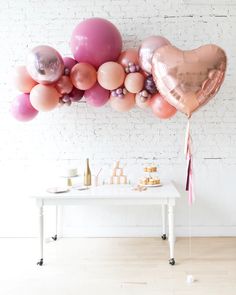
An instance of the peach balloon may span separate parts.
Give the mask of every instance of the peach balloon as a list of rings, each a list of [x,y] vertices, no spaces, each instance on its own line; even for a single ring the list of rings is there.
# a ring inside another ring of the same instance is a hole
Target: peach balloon
[[[81,90],[85,90],[89,89],[95,84],[97,80],[97,76],[96,69],[91,65],[90,64],[81,62],[81,63],[76,64],[72,69],[70,75],[71,81],[73,85],[77,88]]]
[[[125,94],[123,98],[116,97],[111,95],[110,98],[110,104],[113,109],[120,112],[126,112],[133,108],[135,105],[135,95],[131,93],[127,92],[127,94]]]
[[[143,91],[136,94],[135,98],[136,104],[139,108],[143,109],[147,109],[150,108],[151,102],[151,95],[145,90],[143,90]]]
[[[99,67],[98,72],[98,76],[97,78],[100,85],[104,88],[108,90],[113,90],[119,87],[123,84],[125,77],[125,73],[123,68],[119,63],[113,62],[106,62]]]
[[[154,114],[158,117],[162,119],[166,119],[170,118],[175,115],[177,111],[176,108],[171,105],[158,93],[159,94],[154,95],[151,100],[151,107]]]
[[[53,86],[38,84],[31,90],[30,97],[30,101],[32,105],[36,110],[41,111],[49,111],[53,109],[58,105],[59,101],[60,94],[57,91]]]
[[[133,47],[122,52],[118,59],[118,63],[119,63],[125,68],[131,63],[138,65],[139,63],[139,59],[138,50],[134,49]]]
[[[24,66],[18,66],[17,68],[16,66],[14,77],[14,83],[16,88],[20,91],[24,93],[30,93],[31,89],[37,84],[37,82],[33,80],[27,71],[26,67]]]
[[[56,89],[59,93],[63,95],[64,94],[68,94],[72,91],[73,87],[73,85],[69,77],[64,75],[64,76],[61,77],[57,82],[55,86]]]
[[[133,93],[137,93],[141,91],[143,89],[144,83],[145,78],[144,77],[141,73],[137,72],[135,73],[129,73],[126,77],[124,84],[126,89],[130,92]]]

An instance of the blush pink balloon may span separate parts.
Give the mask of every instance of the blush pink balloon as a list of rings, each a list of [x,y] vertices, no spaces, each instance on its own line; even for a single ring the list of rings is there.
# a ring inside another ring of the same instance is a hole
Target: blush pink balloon
[[[14,77],[14,83],[17,89],[22,92],[25,93],[29,93],[33,87],[37,84],[37,82],[33,80],[27,71],[25,66],[18,66],[17,68],[16,66]]]
[[[158,117],[162,119],[167,119],[172,117],[176,114],[177,110],[171,105],[158,93],[159,94],[155,94],[151,99],[151,108],[154,114]]]
[[[91,65],[87,63],[81,63],[83,62],[76,64],[72,69],[70,75],[71,80],[73,85],[77,88],[82,90],[86,90],[92,87],[96,82],[97,78],[97,74],[95,68]]]
[[[55,108],[58,104],[60,95],[53,86],[38,84],[31,90],[30,97],[30,101],[32,105],[36,110],[41,111],[49,111]]]
[[[130,63],[134,63],[132,64],[138,65],[139,63],[139,59],[138,50],[134,49],[133,47],[122,52],[118,59],[118,63],[120,63],[125,69],[129,64]]]
[[[64,75],[56,82],[55,87],[58,92],[63,95],[64,94],[68,94],[72,91],[73,87],[73,85],[69,77]]]
[[[158,89],[168,102],[176,108],[190,117],[193,112],[203,105],[207,103],[215,96],[223,82],[226,69],[227,60],[225,52],[218,46],[210,44],[209,45],[202,46],[197,49],[189,51],[183,51],[171,45],[160,48],[155,51],[152,61],[152,68],[154,80]]]
[[[143,41],[139,49],[139,62],[142,69],[146,72],[150,74],[151,74],[152,70],[152,58],[155,50],[161,47],[172,44],[167,40],[167,39],[161,36],[150,36]]]
[[[96,83],[93,87],[85,91],[85,92],[84,96],[88,104],[89,104],[95,107],[100,107],[107,103],[110,97],[110,91],[107,90],[100,86],[100,84]]]
[[[64,64],[61,55],[53,48],[49,46],[45,45],[41,45],[34,48],[30,51],[27,57],[27,70],[32,78],[39,83],[44,84],[51,84],[55,82],[60,78],[63,73],[64,69]]]
[[[113,109],[120,112],[126,112],[132,109],[135,105],[135,95],[131,93],[127,92],[124,96],[123,98],[116,97],[111,95],[110,98],[110,104]]]
[[[133,93],[137,93],[141,91],[143,89],[144,83],[145,78],[144,77],[141,73],[137,72],[135,73],[130,73],[126,76],[124,84],[126,89],[130,92]]]
[[[76,26],[72,34],[70,45],[74,58],[79,62],[85,62],[90,64],[97,68],[102,64],[108,61],[116,61],[119,56],[121,52],[122,46],[122,40],[121,35],[117,28],[109,21],[101,18],[91,18],[83,21]]]
[[[11,107],[11,111],[10,109],[12,115],[16,120],[24,122],[29,121],[33,119],[37,116],[38,112],[31,104],[29,94],[26,94],[24,93],[17,96],[12,103]]]
[[[125,73],[123,68],[119,63],[113,62],[106,62],[99,67],[97,75],[98,75],[97,78],[100,85],[104,88],[109,90],[113,90],[119,87],[123,84],[125,77]]]
[[[65,75],[69,75],[71,71],[71,70],[77,63],[78,62],[74,59],[70,57],[63,57],[64,67],[64,73]]]

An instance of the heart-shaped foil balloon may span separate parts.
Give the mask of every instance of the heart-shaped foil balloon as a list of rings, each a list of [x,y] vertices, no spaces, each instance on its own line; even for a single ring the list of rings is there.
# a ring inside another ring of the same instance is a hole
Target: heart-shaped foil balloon
[[[171,45],[164,46],[156,50],[152,59],[152,73],[157,87],[160,92],[170,104],[190,117],[193,112],[206,103],[217,93],[224,79],[226,68],[227,59],[224,51],[219,46],[209,44],[209,45],[202,46],[197,49],[189,51],[183,51]]]

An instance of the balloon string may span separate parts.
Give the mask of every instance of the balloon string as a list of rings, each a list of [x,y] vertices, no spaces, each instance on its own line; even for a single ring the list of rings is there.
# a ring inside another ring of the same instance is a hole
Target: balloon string
[[[189,204],[188,209],[188,227],[189,225],[188,232],[189,236],[188,238],[189,258],[189,266],[188,270],[189,274],[191,274],[192,268],[192,208],[191,204]]]
[[[192,204],[195,198],[194,194],[193,183],[193,165],[192,146],[192,139],[190,133],[190,119],[189,117],[187,124],[185,140],[185,154],[187,162],[187,169],[186,182],[186,186],[185,188],[187,192],[188,190],[188,201],[190,205]]]

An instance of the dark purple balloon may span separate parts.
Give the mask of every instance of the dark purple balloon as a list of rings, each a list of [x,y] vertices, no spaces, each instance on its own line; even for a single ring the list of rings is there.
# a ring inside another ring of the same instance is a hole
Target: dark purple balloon
[[[11,108],[11,113],[16,120],[21,121],[29,121],[35,118],[38,113],[39,112],[35,109],[33,107],[30,101],[29,94],[26,94],[24,93],[17,96],[12,103]]]
[[[76,88],[74,86],[72,90],[69,94],[70,100],[73,102],[77,102],[82,99],[82,98],[84,95],[84,91]]]
[[[144,84],[144,89],[148,91],[150,94],[154,94],[158,92],[157,88],[153,79],[153,77],[154,76],[150,75],[146,77]]]

